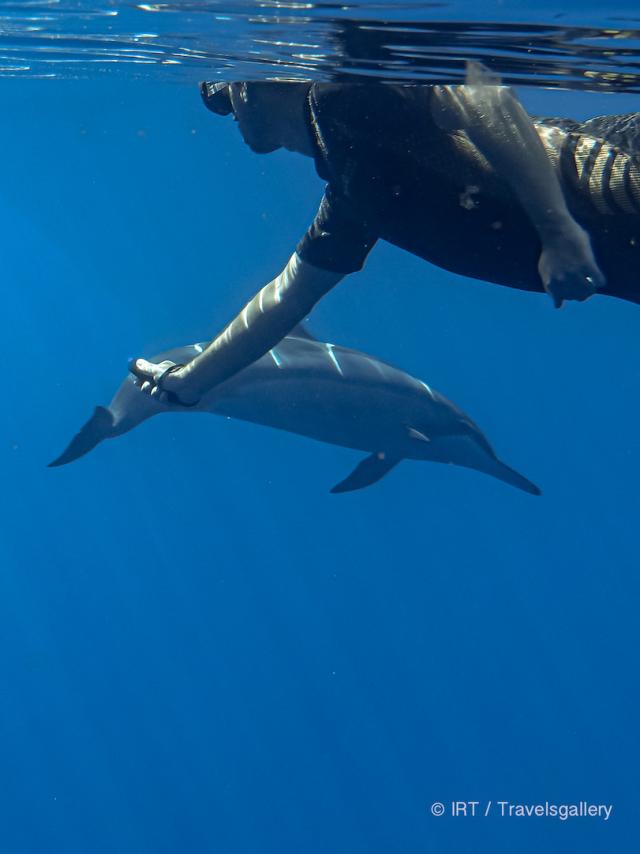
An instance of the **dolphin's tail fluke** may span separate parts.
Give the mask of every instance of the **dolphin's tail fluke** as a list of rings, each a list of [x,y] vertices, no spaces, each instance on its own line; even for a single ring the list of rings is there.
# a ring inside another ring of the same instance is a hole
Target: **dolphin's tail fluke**
[[[85,455],[103,440],[113,435],[114,416],[110,410],[101,406],[97,406],[90,420],[84,425],[65,450],[59,457],[50,463],[48,467],[57,467],[71,462]]]
[[[488,472],[498,479],[530,494],[540,496],[542,493],[541,489],[514,469],[505,464],[501,460],[496,460],[495,463]]]

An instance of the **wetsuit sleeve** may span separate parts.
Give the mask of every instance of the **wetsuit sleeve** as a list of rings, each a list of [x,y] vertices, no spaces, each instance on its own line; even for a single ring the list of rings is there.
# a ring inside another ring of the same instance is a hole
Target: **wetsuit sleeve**
[[[317,213],[307,232],[297,246],[297,254],[303,261],[323,270],[346,274],[358,271],[362,268],[368,254],[375,243],[377,238],[372,227],[358,216],[348,201],[335,192],[328,186]]]

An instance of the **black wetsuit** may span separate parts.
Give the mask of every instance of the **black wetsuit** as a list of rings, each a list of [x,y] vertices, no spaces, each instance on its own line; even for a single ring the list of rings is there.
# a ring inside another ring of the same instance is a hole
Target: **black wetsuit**
[[[542,291],[538,265],[541,249],[539,237],[510,186],[485,166],[468,143],[460,144],[461,136],[445,132],[436,126],[430,109],[433,87],[342,84],[311,84],[306,104],[308,126],[314,143],[316,169],[328,185],[317,216],[296,250],[302,259],[322,269],[348,273],[359,270],[377,239],[382,239],[452,272],[514,288]],[[570,212],[590,235],[594,254],[608,284],[602,292],[640,303],[640,113],[628,116],[604,117],[583,124],[567,120],[540,120],[539,125],[550,130],[544,143],[550,157],[559,163],[559,175]]]

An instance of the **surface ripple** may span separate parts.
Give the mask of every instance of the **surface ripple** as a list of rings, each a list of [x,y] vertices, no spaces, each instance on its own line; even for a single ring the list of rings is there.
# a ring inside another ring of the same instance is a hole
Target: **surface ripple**
[[[206,77],[236,80],[274,77],[337,80],[460,81],[466,59],[480,59],[510,84],[637,92],[640,86],[640,20],[613,14],[594,20],[551,14],[542,2],[537,21],[515,22],[504,17],[513,8],[501,3],[483,3],[481,20],[477,2],[389,3],[215,2],[129,3],[112,0],[29,0],[0,4],[0,76],[88,78],[120,73],[135,77],[172,79],[192,83]]]

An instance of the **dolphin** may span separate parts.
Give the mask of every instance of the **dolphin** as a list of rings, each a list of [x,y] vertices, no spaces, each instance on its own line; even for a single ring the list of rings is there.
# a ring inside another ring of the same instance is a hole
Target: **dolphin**
[[[164,412],[207,412],[280,429],[368,454],[345,479],[332,488],[331,493],[348,492],[366,487],[381,479],[403,459],[434,461],[476,469],[535,496],[541,494],[537,486],[500,460],[479,427],[461,410],[422,381],[367,354],[315,339],[304,326],[298,326],[268,353],[230,379],[205,394],[196,406],[187,408],[158,401],[140,391],[132,374],[123,382],[108,408],[97,406],[93,415],[50,467],[63,466],[86,454],[103,440],[120,436],[149,418]],[[207,344],[194,344],[166,351],[153,358],[156,363],[165,360],[185,364],[201,353]]]

